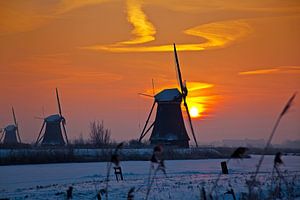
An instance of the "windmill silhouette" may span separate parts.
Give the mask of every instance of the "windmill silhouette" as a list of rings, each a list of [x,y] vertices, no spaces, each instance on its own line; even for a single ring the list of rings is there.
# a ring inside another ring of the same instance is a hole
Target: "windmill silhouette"
[[[16,118],[15,111],[14,113],[14,109],[12,106],[12,112],[13,116],[14,124],[11,124],[7,126],[2,130],[1,129],[2,135],[0,140],[1,142],[3,138],[3,144],[17,144],[21,143],[21,139],[20,138],[18,124]]]
[[[176,49],[176,45],[174,43],[174,50],[176,70],[180,91],[176,88],[164,89],[154,96],[154,101],[149,114],[147,118],[146,122],[140,135],[139,141],[141,141],[152,128],[152,132],[150,138],[151,144],[161,144],[182,147],[189,147],[189,137],[186,130],[182,113],[181,106],[182,100],[187,113],[189,125],[191,130],[194,141],[198,148],[198,144],[195,135],[189,110],[186,100],[188,93],[185,83],[182,81],[182,77]],[[153,123],[149,126],[148,125],[155,106],[157,103],[157,110],[155,119]]]
[[[64,146],[62,145],[68,144],[68,139],[65,125],[66,121],[62,114],[62,112],[58,91],[57,87],[56,90],[56,95],[58,106],[58,108],[59,114],[57,114],[51,115],[43,119],[44,120],[40,131],[38,137],[36,141],[36,145],[38,145],[40,142],[42,146],[57,145]],[[63,136],[62,129],[63,129],[65,139],[65,141]],[[42,134],[45,126],[45,131],[43,135]]]

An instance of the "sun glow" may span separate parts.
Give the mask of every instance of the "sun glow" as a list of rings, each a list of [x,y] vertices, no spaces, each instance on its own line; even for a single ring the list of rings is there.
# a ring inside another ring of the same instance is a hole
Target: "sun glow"
[[[199,102],[195,101],[195,98],[193,97],[189,97],[191,98],[187,98],[187,102],[189,109],[189,113],[192,119],[193,118],[203,118],[205,114],[208,110],[207,106],[206,106],[208,102]],[[185,109],[184,106],[183,109]]]
[[[191,107],[191,109],[189,111],[191,117],[199,117],[200,115],[199,116],[199,111],[197,107]]]
[[[210,116],[214,106],[217,102],[219,98],[219,95],[214,95],[214,89],[213,91],[214,84],[209,83],[197,82],[189,82],[187,83],[188,91],[188,95],[186,98],[186,102],[188,106],[189,112],[191,118],[204,118],[208,116]],[[159,92],[167,88],[174,88],[179,87],[175,84],[163,84],[164,85],[159,88],[155,88],[157,89],[155,90]],[[149,94],[147,95],[152,96],[153,92],[153,88],[148,88],[150,89],[145,90],[144,94]],[[186,109],[183,103],[182,102],[181,107],[183,112],[182,112],[185,117],[187,117],[186,113]]]

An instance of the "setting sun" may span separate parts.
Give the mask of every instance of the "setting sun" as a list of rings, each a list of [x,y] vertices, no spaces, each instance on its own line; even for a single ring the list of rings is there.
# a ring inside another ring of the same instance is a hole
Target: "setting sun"
[[[200,115],[199,116],[199,111],[197,107],[191,107],[190,112],[189,110],[191,117],[199,117]]]

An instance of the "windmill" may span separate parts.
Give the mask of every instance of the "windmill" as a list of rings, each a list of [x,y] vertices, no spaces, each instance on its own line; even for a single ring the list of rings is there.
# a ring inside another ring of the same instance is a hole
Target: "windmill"
[[[182,100],[187,113],[189,125],[191,130],[194,141],[198,148],[198,144],[195,135],[190,114],[186,100],[186,97],[188,93],[185,83],[182,79],[178,58],[175,43],[174,45],[174,49],[176,70],[180,91],[176,88],[164,89],[154,96],[154,101],[139,139],[140,142],[152,128],[152,132],[150,138],[151,144],[160,144],[176,146],[181,147],[189,147],[189,137],[186,130],[182,113],[181,106]],[[156,104],[157,104],[157,110],[155,119],[153,123],[149,126],[148,125],[150,119]]]
[[[2,130],[0,132],[2,132],[2,136],[1,136],[0,140],[1,142],[3,138],[3,144],[16,144],[21,143],[21,139],[20,138],[18,124],[16,118],[15,111],[14,113],[14,109],[12,106],[12,111],[14,122],[14,124],[11,124],[7,126]]]
[[[45,146],[54,145],[62,145],[68,144],[68,139],[65,125],[66,121],[62,114],[62,112],[58,91],[57,87],[56,89],[56,95],[58,106],[58,108],[59,114],[57,114],[51,115],[43,119],[44,120],[40,131],[37,139],[36,144],[37,146],[41,141],[41,145]],[[62,129],[63,129],[65,139],[65,141],[63,136]],[[43,136],[42,133],[45,126],[45,130]]]

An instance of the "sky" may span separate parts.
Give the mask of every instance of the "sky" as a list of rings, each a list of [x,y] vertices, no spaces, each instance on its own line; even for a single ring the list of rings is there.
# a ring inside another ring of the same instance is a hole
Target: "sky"
[[[67,122],[66,126],[68,135],[73,140],[82,136],[88,140],[90,123],[95,120],[104,121],[104,126],[111,130],[112,138],[118,141],[138,138],[154,99],[137,93],[152,95],[164,89],[178,87],[172,43],[176,43],[182,75],[189,91],[187,100],[193,116],[193,123],[198,142],[203,143],[226,139],[267,139],[278,115],[291,95],[300,89],[300,2],[296,0],[267,0],[263,1],[257,0],[215,0],[209,1],[203,0],[87,0],[83,1],[77,0],[2,0],[0,4],[0,128],[13,122],[10,106],[14,107],[22,140],[30,143],[36,140],[42,124],[41,118],[58,112],[55,94],[55,87],[59,90],[63,114]],[[290,111],[285,115],[274,138],[275,143],[300,139],[300,97],[297,96]],[[186,111],[182,108],[183,116],[187,119]],[[188,123],[186,127],[191,138]]]

